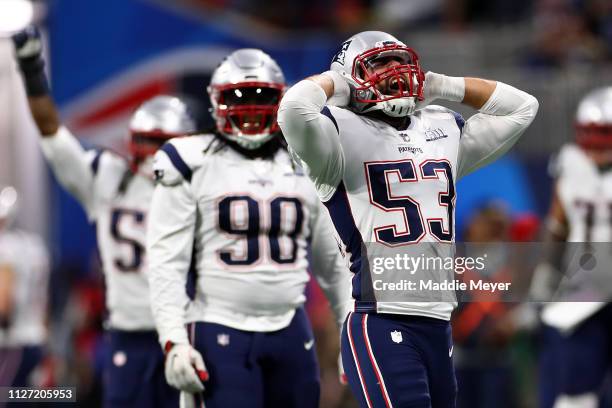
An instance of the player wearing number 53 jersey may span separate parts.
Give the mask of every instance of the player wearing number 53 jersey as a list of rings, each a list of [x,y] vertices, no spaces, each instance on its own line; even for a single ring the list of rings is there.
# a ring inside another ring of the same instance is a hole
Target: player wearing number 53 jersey
[[[58,180],[82,205],[90,221],[96,223],[97,239],[105,277],[109,330],[107,334],[109,348],[104,371],[104,405],[110,407],[177,407],[179,394],[165,383],[163,372],[163,354],[159,349],[149,299],[145,252],[146,219],[154,185],[152,168],[153,154],[168,138],[195,132],[195,123],[183,102],[176,97],[158,96],[144,103],[133,115],[129,124],[131,162],[109,151],[85,150],[67,128],[60,125],[56,108],[49,94],[44,75],[40,38],[37,29],[29,28],[14,36],[19,65],[24,78],[31,112],[42,135],[41,144],[43,153]]]
[[[330,71],[300,82],[285,94],[279,110],[279,123],[290,147],[301,160],[330,214],[339,236],[350,254],[355,308],[346,321],[342,339],[342,358],[351,388],[363,407],[451,407],[455,405],[456,384],[451,360],[452,350],[449,321],[455,302],[418,302],[364,298],[362,291],[369,284],[363,271],[367,270],[368,254],[363,244],[368,242],[395,249],[398,254],[408,250],[406,246],[420,242],[433,247],[434,243],[454,242],[455,181],[496,159],[512,146],[534,118],[539,106],[535,98],[506,84],[472,78],[458,78],[422,72],[417,54],[391,35],[380,32],[362,32],[344,42],[332,62]],[[480,110],[466,122],[456,113],[440,106],[429,105],[435,98],[461,102]]]
[[[208,89],[217,125],[215,134],[172,139],[157,153],[154,166],[158,182],[152,200],[147,240],[149,257],[152,306],[161,341],[167,351],[166,374],[169,383],[186,392],[181,398],[203,401],[205,407],[317,407],[319,402],[319,379],[312,332],[302,307],[309,266],[327,295],[340,326],[349,309],[350,295],[350,275],[333,236],[333,227],[310,182],[292,161],[278,133],[275,113],[286,84],[280,68],[267,54],[255,49],[242,49],[230,54],[214,72]],[[189,303],[184,288],[192,258],[197,275],[195,299]]]

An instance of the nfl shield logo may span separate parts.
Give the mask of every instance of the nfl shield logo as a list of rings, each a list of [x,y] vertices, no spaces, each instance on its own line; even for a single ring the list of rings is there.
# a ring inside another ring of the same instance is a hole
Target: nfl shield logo
[[[229,334],[218,334],[217,337],[217,343],[222,346],[228,346],[230,341],[230,337]]]
[[[396,330],[397,331],[393,331],[389,334],[391,334],[391,338],[393,342],[397,343],[401,343],[403,341],[402,334],[401,332]]]

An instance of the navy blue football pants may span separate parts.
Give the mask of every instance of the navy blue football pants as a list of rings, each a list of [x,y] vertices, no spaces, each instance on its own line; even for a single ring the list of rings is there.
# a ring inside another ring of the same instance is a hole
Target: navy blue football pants
[[[457,386],[452,359],[452,348],[451,327],[448,321],[418,316],[357,313],[351,312],[346,319],[343,329],[341,343],[343,365],[352,391],[361,407],[384,408],[388,407],[417,408],[448,408],[455,407]]]
[[[299,308],[289,326],[278,331],[270,332],[248,332],[213,323],[199,322],[188,325],[193,346],[201,353],[209,373],[209,379],[205,384],[205,391],[200,395],[196,395],[196,406],[210,408],[317,408],[319,403],[320,385],[318,365],[316,357],[313,334],[305,312]]]
[[[108,408],[171,408],[179,406],[179,392],[166,383],[164,371],[164,356],[155,331],[143,331],[135,332],[114,330],[107,333],[108,353],[106,357],[104,373],[104,406]]]

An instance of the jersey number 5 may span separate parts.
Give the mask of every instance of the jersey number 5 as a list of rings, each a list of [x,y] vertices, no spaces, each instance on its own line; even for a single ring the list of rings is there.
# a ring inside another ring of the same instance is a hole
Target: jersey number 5
[[[304,219],[302,204],[298,198],[292,197],[278,197],[269,202],[270,218],[270,227],[268,231],[262,231],[260,207],[259,202],[247,195],[226,197],[219,202],[219,228],[225,233],[241,237],[246,241],[246,255],[238,256],[230,250],[219,251],[220,258],[226,265],[251,265],[257,262],[261,256],[259,235],[267,232],[270,250],[270,258],[275,262],[281,264],[289,264],[295,262],[297,254],[296,236],[301,232]],[[283,229],[283,217],[287,207],[293,207],[295,212],[295,221],[293,227],[288,230]],[[282,251],[281,241],[288,238],[291,243],[291,251]],[[240,217],[245,221],[239,222],[235,213],[241,207],[246,213],[246,217]]]
[[[453,238],[453,220],[455,196],[455,190],[451,166],[447,160],[426,160],[419,165],[419,175],[411,159],[397,161],[375,162],[364,163],[371,204],[387,212],[401,212],[404,219],[403,231],[399,231],[395,224],[376,227],[374,231],[377,241],[389,246],[399,246],[419,242],[425,235],[425,225],[433,236],[440,241],[451,242]],[[420,203],[407,195],[394,195],[391,189],[391,183],[388,177],[392,174],[396,175],[400,183],[411,183],[424,182],[428,180],[439,180],[441,175],[445,176],[447,187],[446,191],[438,193],[438,205],[446,207],[448,228],[444,229],[444,222],[442,218],[429,218],[424,221],[420,207]]]
[[[127,259],[115,258],[113,262],[118,269],[123,272],[137,272],[142,264],[142,260],[145,250],[142,244],[133,239],[127,237],[121,232],[119,227],[121,220],[127,217],[135,224],[144,228],[144,224],[145,216],[143,212],[135,210],[117,209],[112,210],[111,231],[112,236],[116,242],[126,245],[131,249],[132,255]]]

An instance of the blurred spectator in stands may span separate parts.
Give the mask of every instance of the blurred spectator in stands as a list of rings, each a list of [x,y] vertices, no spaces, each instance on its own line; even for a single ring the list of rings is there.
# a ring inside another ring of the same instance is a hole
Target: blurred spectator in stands
[[[611,55],[605,37],[601,35],[605,29],[600,28],[599,19],[610,20],[610,1],[593,2],[589,0],[537,0],[533,18],[534,36],[534,44],[527,57],[527,65],[536,68],[557,68],[569,65],[584,64],[589,64],[609,59]],[[590,13],[604,13],[595,17]]]
[[[461,292],[461,303],[453,317],[453,335],[455,343],[455,360],[459,389],[457,404],[458,408],[516,407],[519,401],[510,346],[514,333],[513,326],[508,324],[515,295],[512,288],[509,292]],[[503,205],[496,203],[488,203],[473,214],[468,223],[464,235],[467,246],[466,254],[470,256],[485,256],[485,270],[468,270],[459,277],[469,285],[469,281],[510,282],[514,287],[517,269],[522,269],[516,262],[515,247],[508,242],[517,241],[531,241],[539,229],[536,217],[528,215],[518,217],[513,221]]]

